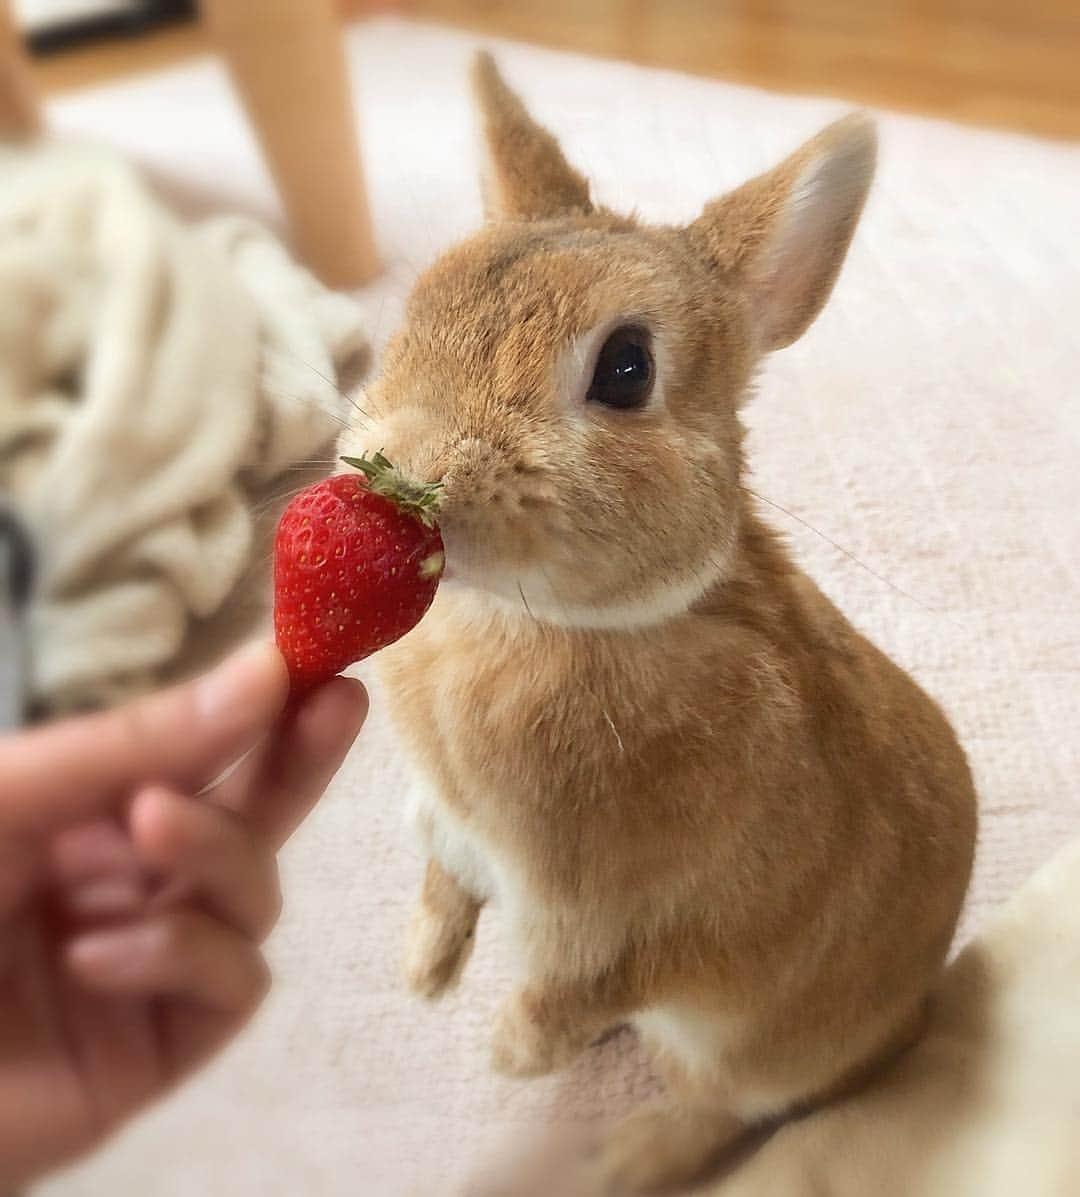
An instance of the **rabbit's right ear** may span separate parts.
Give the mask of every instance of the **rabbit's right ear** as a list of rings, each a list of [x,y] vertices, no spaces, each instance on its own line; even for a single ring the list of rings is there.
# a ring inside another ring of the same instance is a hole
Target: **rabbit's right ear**
[[[741,283],[749,299],[752,318],[762,348],[767,351],[783,347],[801,335],[821,310],[839,273],[873,177],[876,154],[876,133],[871,119],[855,113],[826,128],[777,167],[709,205],[692,227],[703,234],[713,260],[726,276]]]
[[[490,53],[482,52],[473,60],[472,79],[482,121],[486,161],[482,176],[485,211],[489,219],[546,219],[577,212],[592,212],[587,181],[569,165],[552,134],[533,120],[518,97],[503,80]]]

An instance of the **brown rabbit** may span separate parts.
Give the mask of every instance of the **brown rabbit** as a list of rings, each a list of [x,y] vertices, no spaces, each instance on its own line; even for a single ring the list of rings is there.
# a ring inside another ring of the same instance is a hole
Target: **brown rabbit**
[[[640,1192],[691,1177],[754,1124],[839,1091],[910,1040],[951,939],[972,866],[976,805],[966,759],[941,711],[905,673],[858,633],[794,564],[742,489],[740,408],[762,354],[794,342],[819,312],[835,281],[865,198],[876,158],[873,125],[860,115],[835,123],[772,171],[709,205],[688,228],[649,227],[591,204],[587,186],[483,56],[475,69],[490,161],[485,195],[492,223],[421,277],[371,397],[379,422],[349,435],[349,450],[381,448],[415,476],[444,484],[442,525],[451,572],[426,620],[381,659],[391,706],[427,781],[416,814],[431,858],[407,947],[407,975],[413,990],[434,999],[458,978],[482,905],[498,902],[521,973],[494,1026],[493,1066],[516,1077],[560,1069],[613,1024],[636,1025],[667,1083],[664,1098],[632,1114],[605,1143],[597,1168],[603,1190]]]

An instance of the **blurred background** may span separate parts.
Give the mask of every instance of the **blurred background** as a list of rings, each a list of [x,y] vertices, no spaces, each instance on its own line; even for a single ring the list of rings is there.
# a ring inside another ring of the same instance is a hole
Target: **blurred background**
[[[377,5],[366,0],[339,0],[342,18],[359,19],[376,11],[391,12],[556,47],[662,66],[778,90],[835,95],[864,103],[1065,138],[1080,138],[1080,5],[1074,0],[727,0],[556,0],[541,5],[519,0],[389,0]],[[45,55],[37,64],[42,87],[51,93],[186,58],[207,49],[207,34],[196,19],[194,0],[14,0],[18,19]],[[254,14],[261,0],[244,0]]]
[[[1080,305],[1080,2],[1072,0],[355,0],[0,0],[0,730],[27,719],[112,703],[194,669],[267,622],[269,539],[284,497],[334,464],[336,434],[364,418],[361,383],[419,271],[481,221],[474,117],[464,78],[475,46],[492,38],[508,78],[589,178],[599,202],[664,221],[690,220],[707,200],[772,164],[849,106],[876,108],[883,141],[878,178],[840,287],[810,336],[771,362],[748,414],[755,485],[815,580],[947,707],[973,760],[984,805],[981,855],[964,935],[1080,827],[1080,657],[1080,493],[1076,318]],[[480,1166],[547,1123],[577,1127],[652,1091],[648,1065],[621,1036],[551,1083],[514,1088],[487,1075],[486,1029],[511,976],[497,935],[481,935],[467,987],[447,1008],[423,1012],[403,1001],[397,960],[420,865],[401,842],[399,800],[411,783],[378,701],[362,741],[284,861],[289,913],[270,947],[278,985],[266,1011],[228,1060],[42,1197],[190,1197],[190,1193],[389,1197],[510,1191],[471,1185]]]
[[[0,0],[0,727],[112,703],[192,671],[267,624],[269,543],[284,498],[333,466],[341,426],[364,423],[363,383],[417,273],[482,220],[468,58],[491,39],[507,77],[589,178],[597,202],[665,221],[691,220],[705,201],[765,169],[848,107],[875,108],[882,136],[879,174],[840,286],[810,336],[771,361],[747,415],[755,484],[809,574],[947,708],[971,757],[983,801],[982,845],[964,937],[1080,827],[1080,578],[1080,413],[1075,312],[1080,310],[1080,1],[1070,0],[195,0]],[[237,1195],[351,1197],[527,1193],[473,1182],[490,1160],[502,1165],[541,1124],[576,1129],[654,1091],[649,1065],[625,1036],[609,1041],[568,1075],[520,1088],[487,1075],[486,1031],[512,974],[497,935],[481,934],[465,988],[443,1008],[421,1011],[402,997],[398,958],[420,865],[401,839],[399,801],[411,784],[379,700],[360,743],[284,861],[288,913],[270,945],[277,986],[265,1012],[227,1059],[90,1162],[42,1190],[42,1197]],[[985,1197],[978,1177],[947,1197]]]

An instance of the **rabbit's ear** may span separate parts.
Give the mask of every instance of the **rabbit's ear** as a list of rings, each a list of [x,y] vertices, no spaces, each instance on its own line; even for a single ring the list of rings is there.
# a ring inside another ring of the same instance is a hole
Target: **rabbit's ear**
[[[472,75],[482,123],[486,153],[482,181],[486,214],[489,219],[522,219],[549,218],[572,212],[592,211],[586,180],[568,164],[552,134],[532,119],[519,98],[504,82],[490,53],[481,52],[474,61]]]
[[[867,115],[855,113],[829,126],[777,167],[709,205],[692,227],[704,233],[716,264],[746,289],[763,351],[781,348],[799,338],[822,309],[838,276],[868,191],[876,160],[876,127]]]

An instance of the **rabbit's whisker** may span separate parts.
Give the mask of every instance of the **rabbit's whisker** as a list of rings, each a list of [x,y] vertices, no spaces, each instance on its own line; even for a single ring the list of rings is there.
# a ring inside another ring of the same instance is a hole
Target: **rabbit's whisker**
[[[359,404],[355,398],[341,389],[335,380],[328,377],[306,360],[298,357],[294,359],[325,382],[347,403],[355,409],[358,413],[366,418],[370,418],[368,412]]]
[[[346,431],[361,422],[352,422],[318,402],[313,396],[299,396],[292,393],[265,388],[266,393],[293,403],[312,407],[337,424],[341,430]]]
[[[933,608],[874,569],[849,550],[799,515],[773,500],[741,483],[740,488],[746,493],[787,516],[816,535],[881,583],[927,612],[942,617],[957,627],[963,626],[942,610]]]
[[[602,713],[604,718],[616,740],[620,753],[625,753],[625,748],[622,738],[614,722],[609,713],[606,709],[602,709]]]
[[[527,600],[523,586],[520,580],[517,580],[517,588],[523,605],[529,617],[535,622],[539,622],[533,612]]]
[[[253,517],[258,517],[279,504],[283,506],[291,499],[306,489],[308,484],[302,484],[281,493],[276,492],[268,496],[259,502],[251,506],[250,511]]]

